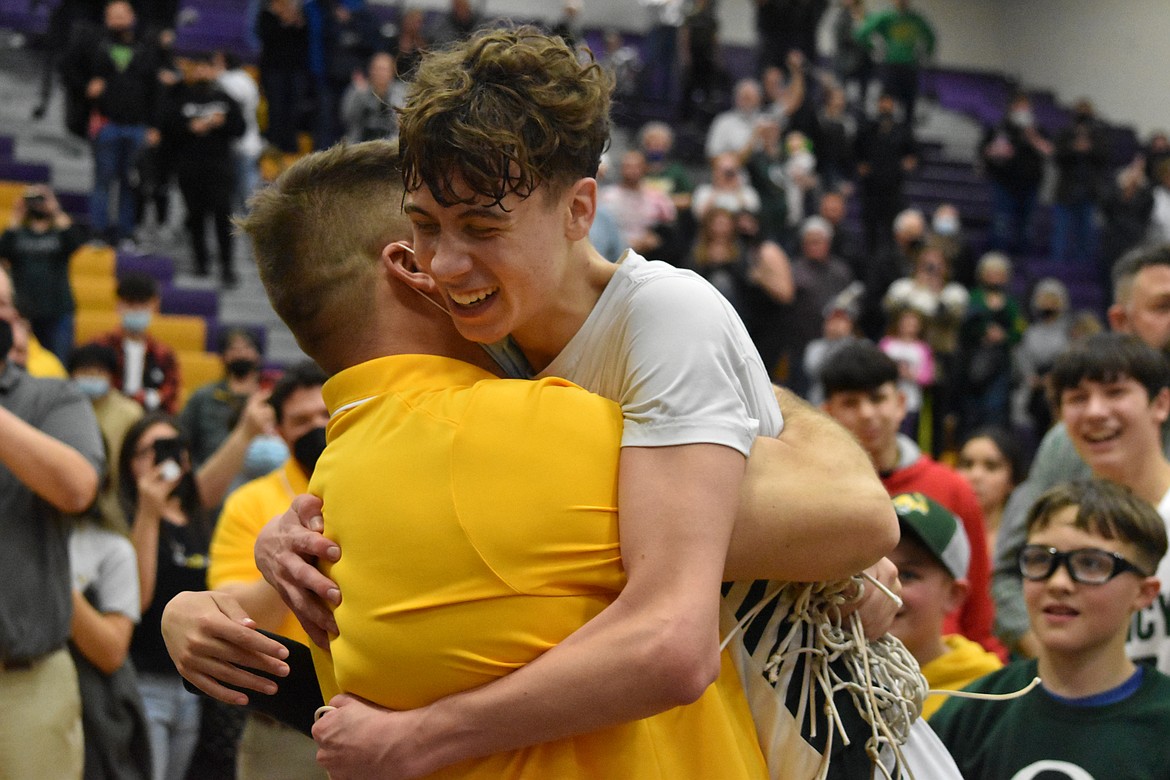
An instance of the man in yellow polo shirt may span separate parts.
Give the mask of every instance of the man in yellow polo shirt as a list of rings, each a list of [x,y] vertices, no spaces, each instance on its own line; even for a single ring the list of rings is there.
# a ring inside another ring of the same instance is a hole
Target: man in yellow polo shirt
[[[462,339],[433,303],[402,282],[401,247],[380,248],[404,235],[394,193],[395,160],[373,142],[324,152],[298,163],[252,212],[278,211],[248,225],[270,296],[305,351],[336,376],[326,388],[335,420],[313,487],[328,497],[327,527],[348,552],[331,574],[347,595],[336,615],[342,634],[330,644],[336,666],[320,665],[327,694],[339,689],[410,710],[381,709],[345,694],[315,728],[320,758],[334,777],[415,776],[605,776],[755,777],[765,772],[741,690],[725,657],[709,673],[684,667],[661,640],[660,609],[629,595],[640,573],[636,559],[623,566],[613,514],[620,419],[614,406],[554,379],[540,384],[488,381],[494,367],[484,351]],[[777,506],[799,505],[798,519],[826,493],[805,465],[828,469],[815,451],[789,465],[795,480],[756,481],[748,504],[769,507],[746,521],[749,543],[741,545],[739,519],[729,561],[731,575],[826,578],[858,570],[885,552],[884,516],[871,526],[867,496],[888,511],[885,494],[865,489],[873,471],[849,449],[834,449],[836,474],[849,474],[801,538],[801,519],[781,527],[757,519]],[[263,691],[266,685],[211,653],[199,659],[180,646],[193,612],[169,608],[163,631],[181,672],[224,701],[243,701],[214,680]],[[240,650],[235,663],[281,673],[280,651],[240,626],[241,611],[221,603],[214,635]],[[837,500],[850,509],[846,528],[858,528],[850,546],[823,544]],[[353,745],[378,746],[378,765],[346,763]],[[551,695],[524,695],[543,674],[555,682]],[[400,753],[401,735],[420,735],[419,718],[435,729]],[[724,557],[724,550],[696,550],[691,555]]]
[[[308,481],[325,442],[325,425],[329,418],[321,391],[327,375],[314,363],[306,361],[289,368],[274,386],[268,402],[274,407],[276,433],[286,442],[292,455],[279,469],[243,485],[227,497],[210,548],[209,589],[235,596],[258,626],[309,645],[308,636],[274,589],[264,582],[255,565],[253,549],[259,530],[273,517],[283,513],[294,496],[308,491]],[[311,739],[264,716],[253,713],[245,725],[237,755],[237,779],[244,780],[278,777],[288,780],[324,780],[326,774],[315,762],[316,745]]]

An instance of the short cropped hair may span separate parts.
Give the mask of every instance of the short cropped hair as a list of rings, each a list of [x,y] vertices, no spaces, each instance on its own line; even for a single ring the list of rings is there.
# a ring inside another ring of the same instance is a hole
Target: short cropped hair
[[[1140,246],[1125,253],[1112,268],[1111,276],[1114,289],[1114,302],[1118,304],[1126,304],[1131,298],[1134,280],[1139,272],[1149,266],[1170,266],[1170,243],[1150,246]]]
[[[402,213],[402,188],[397,146],[393,141],[378,140],[349,145],[341,144],[298,160],[269,187],[259,191],[251,200],[251,213],[237,222],[252,240],[259,274],[274,308],[309,356],[317,354],[332,340],[347,336],[372,317],[374,302],[372,279],[379,267],[382,250],[393,241],[410,240],[410,223]]]
[[[1125,487],[1100,479],[1089,479],[1058,485],[1041,495],[1030,509],[1027,518],[1027,531],[1029,535],[1047,527],[1056,512],[1070,506],[1078,507],[1073,524],[1077,529],[1111,540],[1115,539],[1133,545],[1138,551],[1140,560],[1136,561],[1149,574],[1153,574],[1167,551],[1168,544],[1165,523],[1152,505],[1138,497]]]
[[[288,368],[276,382],[269,398],[269,402],[275,412],[276,423],[280,424],[283,420],[283,405],[295,391],[302,389],[309,389],[322,386],[328,379],[327,375],[313,360],[306,360],[295,364]]]
[[[160,296],[160,287],[158,281],[148,273],[140,271],[133,271],[125,274],[119,279],[116,288],[116,297],[121,301],[132,304],[148,303]]]
[[[76,347],[69,355],[67,370],[71,374],[81,369],[90,368],[96,368],[105,371],[115,377],[118,373],[116,352],[111,347],[96,343],[91,343]]]
[[[1062,392],[1076,388],[1082,381],[1111,382],[1127,376],[1142,384],[1151,400],[1163,389],[1170,386],[1170,367],[1164,355],[1133,335],[1109,332],[1096,334],[1073,345],[1057,357],[1049,376],[1050,387],[1055,405],[1059,408]]]
[[[580,178],[595,176],[610,133],[609,108],[614,79],[592,59],[582,62],[560,37],[547,35],[532,26],[487,30],[443,50],[424,56],[415,72],[400,119],[403,179],[409,192],[426,185],[437,201],[444,206],[459,204],[497,205],[511,193],[525,199],[545,183],[553,194]]]
[[[899,376],[898,365],[871,341],[858,340],[835,349],[822,366],[820,374],[826,399],[838,392],[872,392],[889,382],[897,382]]]

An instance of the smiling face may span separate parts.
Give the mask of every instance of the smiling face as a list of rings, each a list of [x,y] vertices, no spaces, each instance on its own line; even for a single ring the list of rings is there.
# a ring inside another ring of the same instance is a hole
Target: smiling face
[[[510,193],[499,205],[440,204],[425,186],[409,194],[405,209],[412,223],[415,258],[422,269],[433,278],[461,336],[477,343],[494,343],[512,334],[534,364],[533,351],[552,359],[582,323],[567,320],[563,312],[577,303],[577,283],[584,274],[573,262],[573,241],[586,237],[597,192],[592,179],[581,181],[558,194],[543,186],[526,199]],[[572,215],[582,195],[590,201],[583,234],[579,218]],[[597,298],[581,304],[585,315]]]
[[[1045,652],[1056,656],[1080,657],[1087,653],[1114,652],[1123,657],[1128,623],[1132,613],[1150,604],[1158,592],[1158,581],[1151,577],[1143,577],[1133,572],[1124,572],[1101,585],[1086,585],[1073,582],[1065,566],[1061,564],[1046,581],[1023,580],[1024,596],[1032,628]],[[1135,545],[1104,537],[1075,527],[1073,523],[1078,506],[1067,506],[1055,511],[1046,524],[1031,531],[1026,542],[1056,549],[1062,552],[1086,548],[1095,548],[1118,553],[1130,561],[1140,560]]]
[[[1109,381],[1082,380],[1077,386],[1062,390],[1059,397],[1060,416],[1078,453],[1095,474],[1126,485],[1126,480],[1146,458],[1156,457],[1161,452],[1160,427],[1170,412],[1170,391],[1164,389],[1151,401],[1145,387],[1134,378],[1122,375]]]
[[[902,539],[888,558],[896,565],[902,588],[899,594],[903,601],[889,632],[903,643],[920,664],[925,664],[935,659],[946,650],[941,640],[944,617],[963,603],[968,591],[967,581],[954,579],[938,560],[911,534],[904,531]]]

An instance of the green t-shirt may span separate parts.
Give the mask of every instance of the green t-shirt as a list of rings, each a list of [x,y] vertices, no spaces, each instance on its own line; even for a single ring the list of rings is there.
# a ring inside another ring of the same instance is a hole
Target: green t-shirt
[[[1058,700],[1039,686],[1020,698],[995,702],[951,698],[928,722],[950,751],[965,778],[976,780],[1030,780],[1044,778],[1079,780],[1164,780],[1170,776],[1170,678],[1148,667],[1136,691],[1122,700],[1100,705],[1077,706]],[[1036,660],[1018,661],[971,684],[965,690],[1006,694],[1026,687],[1037,674]]]

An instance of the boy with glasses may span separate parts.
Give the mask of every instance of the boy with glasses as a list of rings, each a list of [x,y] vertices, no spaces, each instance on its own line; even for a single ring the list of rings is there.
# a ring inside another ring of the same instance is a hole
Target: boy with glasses
[[[1114,333],[1097,335],[1070,349],[1058,358],[1049,377],[1059,416],[1077,453],[1091,469],[1093,477],[1121,485],[1156,510],[1165,522],[1170,516],[1170,464],[1162,450],[1162,427],[1170,414],[1170,365],[1165,356],[1136,337]],[[1167,607],[1170,603],[1170,565],[1164,562],[1155,573],[1162,584],[1161,592],[1135,615],[1126,647],[1129,658],[1154,665],[1164,673],[1170,673],[1170,625],[1167,618]]]
[[[1166,527],[1151,505],[1130,491],[1100,479],[1057,486],[1040,497],[1028,515],[1028,538],[1018,560],[1030,622],[1040,648],[1038,658],[1016,662],[973,683],[966,690],[989,694],[1024,693],[1002,701],[949,700],[929,722],[951,752],[964,776],[984,780],[1048,776],[1077,777],[1162,777],[1170,763],[1170,745],[1163,737],[1170,725],[1170,679],[1155,669],[1134,663],[1126,654],[1126,638],[1132,616],[1153,604],[1161,585],[1154,573],[1167,550]],[[1036,690],[1030,684],[1037,676],[1041,682]]]

